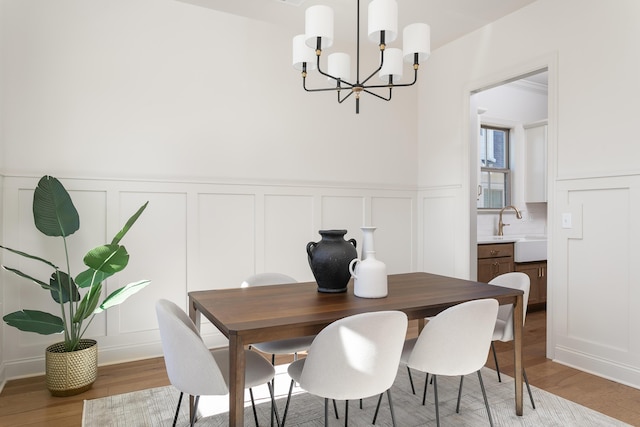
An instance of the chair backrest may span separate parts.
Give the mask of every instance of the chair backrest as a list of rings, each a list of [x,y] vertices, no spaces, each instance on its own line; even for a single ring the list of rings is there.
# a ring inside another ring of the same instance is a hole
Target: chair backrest
[[[161,299],[156,304],[156,309],[166,369],[171,384],[181,391],[194,396],[207,395],[223,395],[228,393],[228,388],[223,376],[214,358],[202,340],[195,326],[183,310],[171,301]]]
[[[300,386],[310,393],[321,397],[345,400],[364,398],[380,394],[391,387],[395,379],[406,334],[408,322],[406,315],[399,311],[383,311],[358,314],[335,321],[320,332],[315,338],[308,352],[300,378]]]
[[[483,367],[486,361],[491,342],[499,305],[496,299],[481,299],[462,303],[444,310],[428,322],[420,334],[407,363],[409,367],[436,375],[446,375],[453,376],[470,374],[477,371]]]
[[[527,274],[520,272],[510,272],[498,276],[487,283],[494,285],[522,290],[524,292],[523,299],[523,326],[526,318],[527,307],[530,290],[530,279]],[[503,335],[500,339],[502,341],[508,341],[513,340],[513,304],[500,305],[497,318],[505,323]]]
[[[241,285],[241,287],[262,286],[268,285],[283,284],[298,282],[295,279],[287,275],[280,273],[268,273],[260,273],[252,276],[246,279]]]

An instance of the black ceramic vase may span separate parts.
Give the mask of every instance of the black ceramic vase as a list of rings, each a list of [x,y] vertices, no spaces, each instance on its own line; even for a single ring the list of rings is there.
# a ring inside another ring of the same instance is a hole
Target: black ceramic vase
[[[348,230],[320,230],[319,233],[322,237],[321,242],[309,242],[306,248],[310,267],[317,283],[319,292],[334,293],[345,292],[351,276],[349,270],[349,263],[355,258],[357,258],[356,239],[345,240],[344,237]]]

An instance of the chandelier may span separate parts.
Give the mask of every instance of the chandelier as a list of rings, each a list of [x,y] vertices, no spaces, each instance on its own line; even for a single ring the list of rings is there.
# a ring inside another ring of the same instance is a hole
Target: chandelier
[[[321,67],[322,50],[333,45],[333,9],[323,5],[310,6],[305,13],[305,34],[298,35],[293,38],[293,67],[301,71],[303,88],[309,92],[321,92],[332,91],[337,92],[338,103],[342,103],[352,95],[355,95],[356,114],[359,114],[360,97],[363,92],[386,101],[391,101],[393,88],[411,86],[416,83],[420,60],[426,60],[430,54],[430,26],[423,23],[415,23],[403,28],[403,49],[387,48],[386,44],[394,41],[398,36],[397,25],[398,8],[395,0],[372,0],[368,7],[368,38],[379,46],[379,67],[362,80],[360,76],[360,0],[357,0],[356,42],[356,81],[351,80],[351,60],[348,54],[339,52],[328,55],[326,72]],[[306,84],[307,72],[317,68],[318,73],[326,77],[331,82],[335,82],[335,86],[319,88],[308,88]],[[412,83],[399,83],[403,73],[403,61],[413,63],[414,76]],[[368,83],[377,72],[383,84]]]

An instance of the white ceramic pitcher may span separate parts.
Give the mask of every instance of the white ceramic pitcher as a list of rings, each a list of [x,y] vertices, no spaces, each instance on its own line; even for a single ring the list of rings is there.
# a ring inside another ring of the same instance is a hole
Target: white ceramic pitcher
[[[373,233],[377,227],[361,227],[364,237],[364,242],[361,255],[362,260],[356,258],[351,261],[349,265],[349,271],[354,279],[354,295],[363,298],[379,298],[386,297],[388,293],[388,285],[387,280],[386,265],[375,257],[375,252],[373,244]]]

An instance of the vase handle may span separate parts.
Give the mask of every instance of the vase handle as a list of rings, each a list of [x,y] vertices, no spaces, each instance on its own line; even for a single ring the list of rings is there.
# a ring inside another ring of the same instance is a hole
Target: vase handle
[[[306,247],[306,250],[309,258],[312,258],[312,251],[315,247],[317,244],[317,242],[309,242]]]
[[[357,243],[355,239],[353,238],[351,239],[349,239],[348,242],[352,244],[354,247],[355,248],[357,247]]]
[[[351,275],[354,279],[357,279],[357,276],[354,270],[357,264],[360,260],[357,258],[355,258],[350,262],[349,267],[349,271]]]

